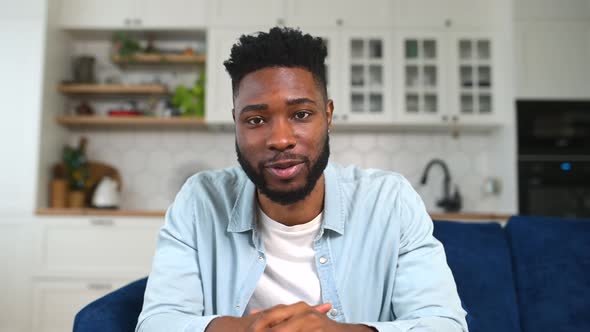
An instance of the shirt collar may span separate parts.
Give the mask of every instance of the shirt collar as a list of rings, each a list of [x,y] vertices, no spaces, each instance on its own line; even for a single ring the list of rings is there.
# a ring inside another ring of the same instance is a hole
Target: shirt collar
[[[322,228],[334,231],[341,235],[344,234],[345,216],[346,210],[342,201],[342,197],[341,186],[336,169],[330,162],[324,171],[325,183],[324,214],[324,220]],[[244,173],[244,180],[240,185],[239,193],[233,208],[230,221],[227,230],[229,232],[245,232],[255,229],[257,207],[256,198],[256,190],[255,186]]]

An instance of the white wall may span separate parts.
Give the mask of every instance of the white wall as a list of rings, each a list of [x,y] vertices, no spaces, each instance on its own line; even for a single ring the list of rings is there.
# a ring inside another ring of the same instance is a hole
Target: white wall
[[[39,123],[42,82],[42,64],[45,22],[45,0],[10,1],[3,0],[0,5],[0,95],[2,118],[0,122],[0,152],[2,156],[0,167],[0,216],[8,217],[12,216],[31,215],[34,207],[34,200],[36,189],[36,181],[35,177],[38,153],[37,146],[39,131]]]
[[[46,0],[29,0],[19,1],[1,0],[0,5],[0,94],[2,121],[0,121],[0,153],[2,157],[0,165],[0,267],[0,331],[28,331],[30,327],[30,279],[32,267],[32,218],[35,202],[40,109],[41,94],[43,82],[42,68],[45,28]]]

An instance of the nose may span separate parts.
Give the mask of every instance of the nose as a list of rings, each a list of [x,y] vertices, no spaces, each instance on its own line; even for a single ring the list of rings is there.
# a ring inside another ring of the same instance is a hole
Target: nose
[[[288,119],[279,119],[270,126],[270,130],[269,135],[267,141],[267,148],[271,150],[278,151],[283,151],[291,149],[295,147],[296,143],[295,137],[292,126],[288,121]]]

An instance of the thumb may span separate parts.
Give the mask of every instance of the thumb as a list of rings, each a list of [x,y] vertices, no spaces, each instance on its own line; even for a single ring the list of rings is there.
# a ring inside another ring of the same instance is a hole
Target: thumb
[[[250,315],[253,315],[258,313],[262,311],[263,310],[257,309],[253,309],[250,311]]]
[[[316,306],[313,308],[321,313],[325,314],[332,308],[332,304],[330,303],[324,303]]]

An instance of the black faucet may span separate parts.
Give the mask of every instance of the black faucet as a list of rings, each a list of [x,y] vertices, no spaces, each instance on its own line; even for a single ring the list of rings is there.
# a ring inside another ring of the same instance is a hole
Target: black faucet
[[[433,165],[440,165],[443,170],[444,174],[443,185],[443,197],[437,201],[437,206],[443,208],[445,212],[455,212],[459,211],[462,207],[462,198],[460,194],[457,186],[455,186],[455,191],[451,197],[450,190],[450,186],[451,178],[449,170],[445,162],[440,159],[432,159],[427,165],[424,170],[421,180],[421,184],[425,185],[427,181],[427,176],[430,169]]]

